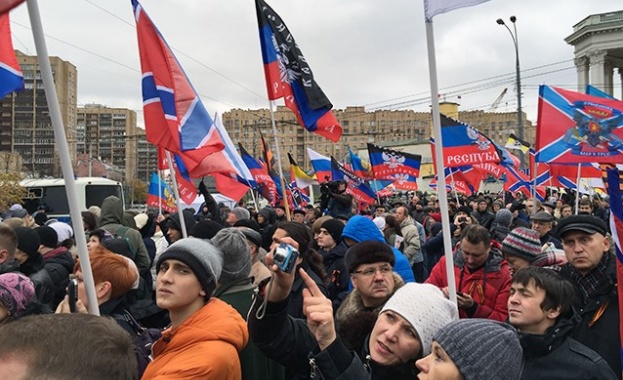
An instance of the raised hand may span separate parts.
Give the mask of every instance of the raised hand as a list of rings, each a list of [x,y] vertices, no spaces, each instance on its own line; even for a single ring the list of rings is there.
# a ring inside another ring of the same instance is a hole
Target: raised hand
[[[321,350],[323,350],[336,340],[336,336],[335,325],[333,317],[333,309],[331,300],[325,297],[311,277],[301,268],[299,271],[300,277],[304,280],[306,287],[303,291],[303,311],[307,318],[307,323],[310,330],[314,335]]]

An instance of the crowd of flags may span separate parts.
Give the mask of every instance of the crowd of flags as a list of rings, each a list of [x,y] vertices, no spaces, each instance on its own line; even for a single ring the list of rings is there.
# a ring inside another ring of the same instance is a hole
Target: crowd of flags
[[[296,207],[309,202],[307,195],[310,186],[340,179],[347,182],[347,190],[362,204],[373,204],[384,189],[399,191],[417,190],[422,156],[376,144],[367,144],[368,157],[362,158],[350,149],[345,157],[328,157],[307,148],[307,156],[314,170],[307,173],[288,151],[290,179],[283,178],[267,138],[261,137],[261,157],[254,157],[240,144],[234,145],[218,115],[210,115],[165,39],[138,0],[131,0],[136,26],[142,77],[142,96],[147,140],[159,148],[159,169],[169,169],[164,151],[170,152],[180,199],[190,204],[196,195],[192,180],[208,175],[216,178],[216,190],[238,201],[252,188],[274,205],[286,198]],[[545,197],[545,186],[581,189],[578,178],[582,178],[585,187],[605,188],[605,170],[599,165],[619,162],[623,153],[623,103],[594,87],[588,85],[585,94],[545,85],[539,88],[539,109],[535,147],[514,134],[510,135],[506,144],[502,147],[474,127],[440,114],[444,173],[447,188],[469,194],[479,191],[480,182],[488,177],[504,179],[504,190],[524,192],[527,196]],[[281,98],[306,130],[337,142],[342,134],[342,128],[331,111],[332,105],[316,81],[306,58],[283,20],[264,0],[256,0],[255,4],[268,99],[274,101]],[[4,1],[0,9],[0,97],[23,88],[24,82],[12,45],[8,11],[23,1]],[[436,15],[458,8],[475,5],[487,0],[424,0],[426,19],[430,21]],[[520,160],[512,153],[520,151],[529,158],[528,169],[520,168]],[[161,189],[157,192],[169,205],[168,189]],[[159,184],[149,193],[152,204]],[[431,137],[432,158],[438,148]],[[429,186],[436,188],[436,175]]]

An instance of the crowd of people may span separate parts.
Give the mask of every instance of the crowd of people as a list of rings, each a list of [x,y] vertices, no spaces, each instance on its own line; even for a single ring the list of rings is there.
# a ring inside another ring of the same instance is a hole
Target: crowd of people
[[[546,202],[513,194],[448,195],[456,303],[451,302],[439,202],[434,194],[412,193],[361,209],[339,181],[323,188],[321,203],[290,210],[282,206],[246,207],[242,201],[231,209],[215,202],[202,181],[199,188],[206,201],[200,209],[162,215],[125,211],[121,200],[114,196],[82,213],[84,231],[75,231],[70,224],[47,217],[44,209],[31,215],[18,204],[3,212],[0,227],[0,373],[3,378],[47,378],[98,379],[437,379],[621,379],[618,300],[614,253],[608,225],[609,199],[581,199],[576,213],[568,198],[552,193]],[[99,317],[92,316],[75,245],[75,233],[85,233]]]

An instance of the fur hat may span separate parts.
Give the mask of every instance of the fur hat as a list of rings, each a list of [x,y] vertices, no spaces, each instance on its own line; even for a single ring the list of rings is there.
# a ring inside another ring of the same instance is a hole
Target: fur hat
[[[159,271],[161,265],[165,260],[172,259],[179,260],[188,266],[194,273],[206,294],[206,299],[210,298],[211,292],[215,287],[221,275],[222,269],[222,253],[211,243],[205,240],[194,238],[186,238],[178,241],[170,245],[161,255],[156,264],[156,270]]]
[[[464,213],[469,216],[471,214],[472,210],[470,207],[466,206],[462,206],[457,209],[457,213],[461,212]]]
[[[56,231],[57,235],[57,245],[72,237],[73,235],[73,231],[72,227],[68,224],[63,222],[57,222],[49,225],[49,228],[50,227]]]
[[[214,237],[223,227],[223,226],[216,222],[209,219],[207,219],[196,223],[189,231],[189,236],[190,236],[202,239],[210,239]]]
[[[342,234],[344,227],[344,223],[343,223],[336,219],[328,219],[322,224],[320,228],[326,229],[332,237],[336,244],[340,244],[342,238]]]
[[[395,256],[391,247],[383,242],[370,240],[366,240],[353,245],[346,253],[344,261],[349,273],[352,274],[360,265],[381,262],[387,262],[393,267],[395,263]]]
[[[541,252],[541,244],[539,234],[535,231],[531,229],[523,227],[517,227],[511,231],[503,241],[502,244],[502,251],[503,253],[522,258],[530,262],[534,261]]]
[[[35,229],[38,234],[40,238],[40,241],[42,245],[48,248],[54,248],[58,247],[58,234],[54,229],[49,226],[43,226]]]
[[[29,304],[35,299],[35,289],[33,283],[26,275],[20,273],[12,272],[10,273],[5,273],[0,275],[0,303],[14,316],[18,316],[27,309]]]
[[[462,319],[450,323],[439,330],[433,338],[444,350],[448,354],[463,376],[465,380],[519,380],[523,361],[523,352],[515,329],[508,324],[486,319]]]
[[[431,351],[431,346],[434,334],[444,326],[453,321],[458,320],[458,311],[456,305],[445,298],[441,290],[436,286],[429,284],[407,283],[395,292],[383,307],[381,313],[390,310],[395,312],[401,316],[411,324],[415,329],[420,338],[423,352],[423,356],[427,356]]]
[[[495,216],[495,222],[496,222],[500,225],[505,227],[509,227],[512,223],[513,219],[513,215],[512,214],[509,210],[505,208],[500,208],[502,209],[498,210]]]
[[[217,247],[222,256],[223,265],[221,275],[219,279],[219,283],[224,284],[247,278],[249,277],[251,270],[251,256],[246,236],[237,228],[231,228],[225,228],[219,231],[211,240],[213,244]]]
[[[29,257],[32,257],[38,254],[39,247],[41,243],[39,235],[36,231],[30,228],[26,227],[17,227],[14,231],[16,232],[18,239],[18,244],[17,248],[23,252]]]

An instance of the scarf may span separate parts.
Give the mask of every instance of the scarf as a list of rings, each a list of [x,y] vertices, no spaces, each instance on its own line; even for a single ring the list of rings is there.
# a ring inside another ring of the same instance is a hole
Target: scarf
[[[599,287],[606,281],[610,281],[608,274],[608,266],[611,255],[607,252],[605,252],[600,262],[586,275],[582,275],[577,269],[570,265],[570,274],[572,279],[577,283],[580,290],[579,296],[581,297],[582,305],[585,305],[591,298]]]

